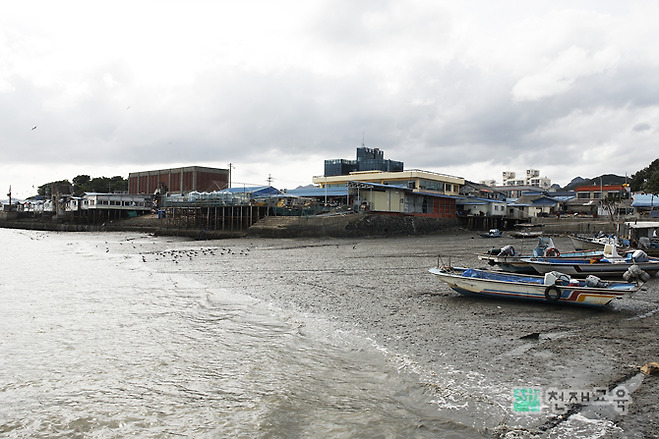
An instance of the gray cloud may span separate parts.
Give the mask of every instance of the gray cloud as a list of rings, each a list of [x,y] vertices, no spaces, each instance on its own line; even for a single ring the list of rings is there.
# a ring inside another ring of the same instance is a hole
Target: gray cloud
[[[249,40],[249,32],[227,36],[208,24],[188,19],[207,40],[185,40],[185,28],[179,29],[182,47],[158,47],[157,28],[147,42],[135,41],[139,53],[128,56],[118,52],[89,54],[95,62],[75,58],[87,52],[85,47],[77,48],[69,64],[39,70],[30,66],[46,66],[39,56],[50,55],[48,47],[24,54],[14,38],[0,40],[0,49],[19,58],[0,78],[0,133],[2,161],[19,167],[26,162],[52,168],[59,163],[75,164],[94,175],[94,163],[141,169],[165,163],[204,164],[240,163],[246,178],[254,178],[247,169],[270,169],[289,184],[309,184],[312,174],[322,172],[323,158],[352,158],[364,132],[367,145],[384,148],[388,158],[404,161],[407,166],[460,175],[470,179],[498,178],[501,171],[534,168],[565,185],[574,175],[635,172],[652,161],[652,157],[627,155],[630,145],[645,151],[652,150],[652,121],[659,106],[659,89],[656,85],[659,57],[640,39],[657,32],[651,22],[659,13],[650,5],[646,14],[626,8],[575,11],[547,4],[528,11],[517,11],[514,22],[502,16],[483,16],[448,2],[437,4],[385,2],[329,3],[304,13],[293,26],[264,21],[267,31]],[[605,28],[625,36],[612,41]],[[637,34],[621,33],[631,28],[647,29]],[[545,38],[543,25],[555,33]],[[632,23],[645,15],[648,23]],[[493,18],[504,20],[498,25],[490,24]],[[186,45],[198,44],[205,52]],[[223,25],[231,25],[224,13]],[[583,17],[598,18],[585,23]]]

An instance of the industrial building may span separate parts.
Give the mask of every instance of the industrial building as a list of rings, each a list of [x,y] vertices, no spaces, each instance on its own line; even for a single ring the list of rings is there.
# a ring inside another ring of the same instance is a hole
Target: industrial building
[[[382,150],[363,147],[357,148],[357,161],[341,160],[325,160],[325,175],[312,177],[313,184],[321,186],[315,191],[316,198],[326,197],[329,190],[340,198],[345,197],[348,203],[370,211],[441,217],[456,217],[456,200],[465,179],[422,170],[403,170],[403,162],[384,160],[384,154]]]
[[[156,194],[198,192],[209,192],[222,190],[229,187],[230,175],[230,171],[227,169],[203,167],[199,166],[192,166],[188,167],[174,168],[159,170],[129,173],[129,178],[128,191],[132,194]]]

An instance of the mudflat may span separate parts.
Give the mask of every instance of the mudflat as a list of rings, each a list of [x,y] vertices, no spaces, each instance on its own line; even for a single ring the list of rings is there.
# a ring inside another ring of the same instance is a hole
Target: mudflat
[[[537,244],[535,239],[514,240],[509,238],[483,239],[472,231],[435,235],[369,239],[241,239],[212,242],[217,245],[243,249],[240,257],[224,258],[221,269],[213,273],[214,282],[275,303],[327,318],[337,327],[359,332],[401,360],[401,370],[414,369],[423,384],[429,400],[449,418],[498,437],[559,437],[563,434],[579,434],[594,424],[600,433],[594,437],[659,437],[659,418],[655,409],[659,394],[659,377],[640,375],[640,366],[659,359],[659,280],[655,277],[634,295],[615,301],[602,310],[571,306],[463,297],[430,275],[427,268],[437,265],[439,258],[456,266],[483,267],[477,256],[490,248],[512,243],[518,251],[529,251]],[[623,412],[611,410],[593,414],[593,405],[583,401],[576,405],[564,404],[566,412],[543,410],[531,414],[514,406],[515,399],[523,389],[536,389],[546,400],[548,390],[566,391],[590,391],[595,388],[612,390],[620,385],[630,387],[630,398]],[[563,251],[573,250],[568,238],[553,237],[557,247]]]

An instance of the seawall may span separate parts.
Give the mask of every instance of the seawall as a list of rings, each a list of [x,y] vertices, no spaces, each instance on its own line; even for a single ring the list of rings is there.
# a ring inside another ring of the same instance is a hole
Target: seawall
[[[246,236],[280,238],[309,237],[379,237],[386,236],[419,235],[431,233],[444,233],[463,229],[456,218],[439,218],[366,212],[310,216],[268,216],[258,221],[250,227],[242,230],[214,230],[194,228],[174,228],[164,220],[154,215],[148,215],[101,224],[76,224],[60,221],[27,218],[0,220],[0,227],[31,230],[81,232],[128,231],[171,236],[184,236],[196,239],[210,239],[233,238]],[[545,225],[542,229],[545,235],[558,235],[572,233],[616,233],[616,224],[605,219],[563,217],[565,218],[534,218],[533,222]]]
[[[406,215],[395,215],[367,212],[330,215],[322,215],[306,217],[290,217],[272,216],[261,219],[247,230],[247,236],[262,237],[350,237],[411,235],[441,232],[455,229],[459,226],[456,218],[435,218]]]

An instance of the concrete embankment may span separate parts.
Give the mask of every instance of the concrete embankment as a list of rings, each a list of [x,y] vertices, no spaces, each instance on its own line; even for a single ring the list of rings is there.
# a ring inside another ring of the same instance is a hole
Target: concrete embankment
[[[543,232],[550,235],[571,234],[584,234],[604,232],[605,233],[616,233],[616,223],[606,219],[590,218],[578,217],[574,218],[568,217],[560,218],[536,218],[535,222],[543,225]]]
[[[324,215],[309,217],[268,217],[259,221],[247,230],[247,236],[276,238],[289,237],[349,237],[382,236],[413,235],[445,231],[455,229],[458,225],[457,220],[452,218],[434,218],[405,215],[395,215],[371,213],[350,213],[348,214]]]

